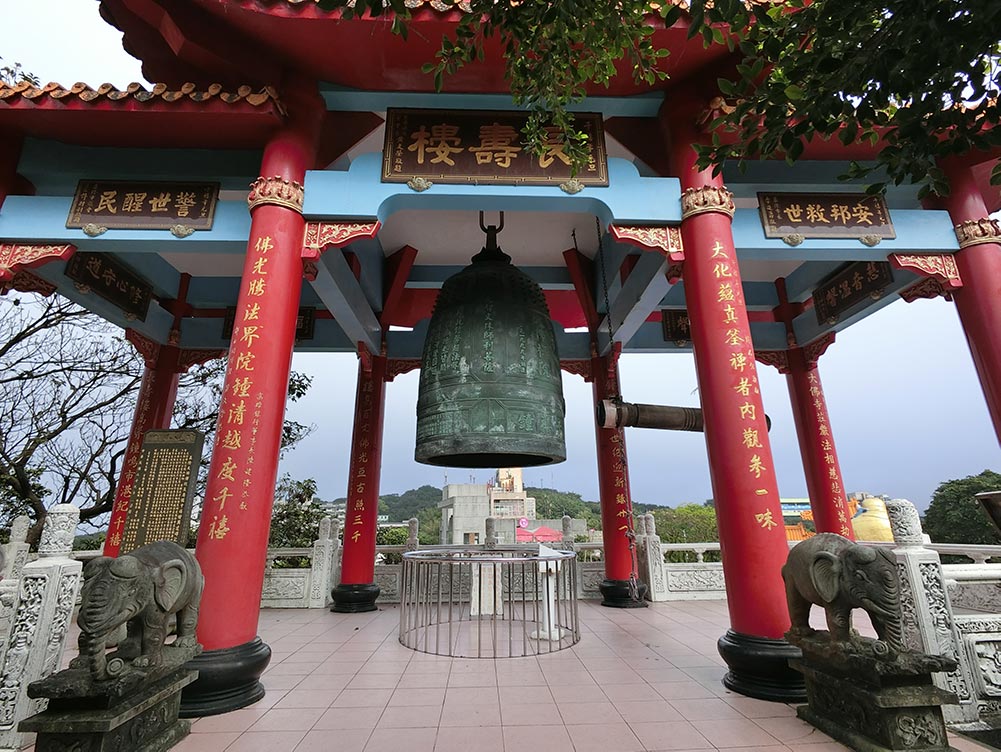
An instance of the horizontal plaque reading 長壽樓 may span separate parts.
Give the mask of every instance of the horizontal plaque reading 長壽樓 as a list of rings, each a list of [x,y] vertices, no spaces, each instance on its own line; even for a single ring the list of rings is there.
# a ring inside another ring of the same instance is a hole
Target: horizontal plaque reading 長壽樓
[[[68,260],[64,273],[77,284],[77,288],[85,292],[94,292],[129,314],[141,321],[145,320],[152,295],[152,285],[108,253],[78,252]]]
[[[295,340],[299,342],[312,340],[314,338],[316,311],[315,307],[301,307],[298,311],[296,322]],[[222,339],[231,340],[236,317],[236,308],[227,308],[223,322]]]
[[[416,177],[447,183],[558,185],[574,177],[584,185],[608,186],[607,162],[601,115],[596,113],[575,113],[575,127],[588,135],[588,163],[574,176],[557,128],[549,128],[544,151],[540,154],[531,153],[523,142],[522,130],[528,120],[528,113],[500,111],[463,111],[424,109],[391,109],[387,110],[382,177],[383,182],[407,182]]]
[[[191,509],[202,452],[204,435],[200,432],[186,429],[152,430],[145,433],[123,531],[120,553],[124,554],[148,543],[163,540],[173,541],[182,546],[187,546]]]
[[[805,238],[856,238],[870,235],[882,238],[895,238],[895,232],[883,197],[864,194],[844,193],[757,193],[759,208],[765,236],[771,238],[782,238],[792,235],[801,235]]]
[[[690,323],[688,314],[686,310],[661,310],[663,337],[666,342],[673,342],[680,347],[688,344],[691,338],[690,331]]]
[[[818,323],[822,325],[836,323],[843,312],[867,298],[877,299],[882,296],[884,290],[893,280],[891,266],[888,262],[860,261],[852,263],[815,288],[813,294],[813,303]]]
[[[80,180],[78,184],[67,222],[66,228],[81,228],[88,224],[95,224],[111,229],[138,229],[161,230],[183,225],[196,230],[211,230],[220,186],[216,183],[124,181],[102,181]]]

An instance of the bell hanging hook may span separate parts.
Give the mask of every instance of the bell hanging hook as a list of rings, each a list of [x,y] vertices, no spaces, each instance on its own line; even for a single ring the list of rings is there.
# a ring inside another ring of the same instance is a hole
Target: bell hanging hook
[[[492,229],[494,233],[500,233],[504,228],[504,211],[499,211],[499,225],[495,226],[485,226],[484,221],[484,211],[479,211],[479,225],[481,230],[485,233],[489,234]]]

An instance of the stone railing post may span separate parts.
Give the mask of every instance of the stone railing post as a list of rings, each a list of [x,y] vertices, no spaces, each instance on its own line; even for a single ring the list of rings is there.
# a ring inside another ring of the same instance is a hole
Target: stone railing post
[[[562,535],[562,544],[569,550],[571,550],[574,542],[574,536],[572,530],[572,518],[568,515],[563,515],[561,519]]]
[[[932,674],[935,685],[955,693],[959,699],[959,705],[944,705],[943,711],[946,721],[951,723],[977,720],[978,711],[972,668],[964,651],[945,584],[940,557],[937,552],[925,547],[919,514],[911,502],[899,498],[885,502],[896,547],[893,551],[897,564],[899,577],[904,647],[926,653],[950,657],[959,661],[959,667],[954,672]]]
[[[76,598],[80,587],[82,563],[71,558],[72,544],[79,518],[79,510],[71,504],[60,504],[48,510],[39,545],[39,559],[24,565],[21,573],[18,602],[0,675],[0,750],[18,750],[23,737],[16,729],[19,721],[45,709],[47,701],[29,699],[27,695],[28,684],[51,674],[59,667]]]
[[[2,666],[3,657],[9,642],[9,634],[18,603],[19,581],[24,566],[27,562],[29,545],[26,541],[30,521],[28,517],[22,515],[13,520],[9,542],[0,546],[0,666]]]
[[[484,546],[487,548],[494,548],[499,542],[496,533],[496,520],[492,517],[487,517],[485,520],[485,525]]]
[[[331,516],[320,519],[318,537],[313,546],[313,553],[311,561],[311,574],[308,608],[323,608],[328,604],[329,596],[332,587],[330,583],[333,564],[334,553],[339,542],[333,534],[333,526],[337,523]]]
[[[332,545],[330,555],[329,586],[327,591],[328,595],[336,585],[340,584],[340,577],[343,547],[341,539],[342,526],[339,520],[335,518],[330,518],[330,538]],[[325,594],[326,603],[332,600]]]
[[[406,551],[416,551],[419,547],[419,520],[415,517],[413,517],[408,520],[408,536],[405,548]]]
[[[655,517],[648,513],[640,516],[636,528],[641,534],[637,539],[637,549],[640,573],[640,578],[648,585],[648,596],[653,602],[668,600],[667,579],[664,564],[664,555],[661,541],[656,531]]]

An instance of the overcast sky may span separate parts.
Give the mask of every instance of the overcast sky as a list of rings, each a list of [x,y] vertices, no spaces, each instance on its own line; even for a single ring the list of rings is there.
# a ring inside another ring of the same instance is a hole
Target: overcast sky
[[[819,363],[846,489],[907,498],[923,509],[939,483],[989,469],[1001,470],[1001,455],[954,306],[940,299],[906,304],[900,300],[843,332]],[[138,62],[122,51],[119,33],[99,19],[98,3],[81,0],[41,0],[19,3],[3,3],[0,50],[4,65],[19,62],[45,82],[125,85],[142,79]],[[309,395],[290,409],[290,417],[317,425],[316,431],[283,460],[281,468],[299,478],[314,477],[324,499],[345,494],[357,359],[349,355],[297,354],[292,367],[315,376]],[[671,505],[703,501],[712,496],[703,435],[627,429],[626,441],[633,498],[638,501]],[[526,483],[582,493],[585,499],[597,499],[591,388],[577,376],[565,376],[567,461],[557,466],[525,470]],[[415,371],[388,385],[382,493],[400,492],[425,483],[442,485],[446,471],[413,463],[417,375]],[[626,401],[697,406],[696,376],[691,355],[624,356],[621,362],[622,393]],[[772,367],[759,366],[765,409],[774,421],[770,439],[782,497],[804,497],[806,489],[785,381]],[[449,482],[487,481],[491,471],[448,470]]]

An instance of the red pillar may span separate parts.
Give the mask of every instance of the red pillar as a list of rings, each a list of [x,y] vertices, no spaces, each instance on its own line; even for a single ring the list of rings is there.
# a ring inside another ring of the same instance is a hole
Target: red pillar
[[[799,653],[781,639],[790,625],[781,570],[788,553],[780,503],[731,226],[734,209],[731,193],[708,171],[697,171],[691,144],[702,136],[693,128],[694,116],[672,122],[673,166],[682,183],[682,235],[685,249],[684,284],[704,420],[704,426],[721,546],[731,628],[719,641],[720,652],[730,669],[723,682],[730,689],[750,696],[785,701],[804,697],[802,677],[787,667],[787,659]]]
[[[333,605],[331,610],[344,613],[375,611],[380,588],[374,584],[374,568],[384,416],[386,372],[386,357],[366,356],[360,360],[357,384],[343,545],[341,581],[332,591]]]
[[[837,533],[854,540],[842,478],[823,389],[816,364],[808,360],[802,348],[792,348],[787,352],[788,362],[787,381],[815,526],[818,533],[828,532]]]
[[[194,662],[201,673],[198,681],[185,690],[182,711],[187,716],[221,713],[248,705],[265,695],[258,678],[269,662],[271,649],[256,636],[286,399],[303,273],[301,254],[305,223],[301,213],[304,172],[313,164],[323,104],[314,93],[298,98],[288,91],[289,121],[265,146],[260,177],[253,184],[248,199],[252,220],[211,463],[209,470],[196,551],[205,579],[197,636],[206,651]]]
[[[180,373],[178,347],[155,344],[130,331],[126,336],[143,351],[146,362],[123,464],[116,489],[115,498],[103,552],[105,556],[116,557],[119,552],[122,530],[125,524],[144,436],[147,431],[169,429],[177,391]]]
[[[599,491],[604,552],[605,579],[599,587],[602,597],[602,606],[625,608],[645,607],[644,594],[647,586],[638,579],[632,505],[629,485],[624,430],[603,428],[595,422]],[[602,400],[620,396],[617,362],[611,356],[591,358],[591,377],[595,405]]]
[[[1001,442],[1001,233],[996,222],[990,220],[985,202],[969,167],[943,165],[951,186],[950,195],[940,201],[955,225],[961,250],[954,256],[964,285],[953,293],[957,309],[980,381],[997,436]]]

